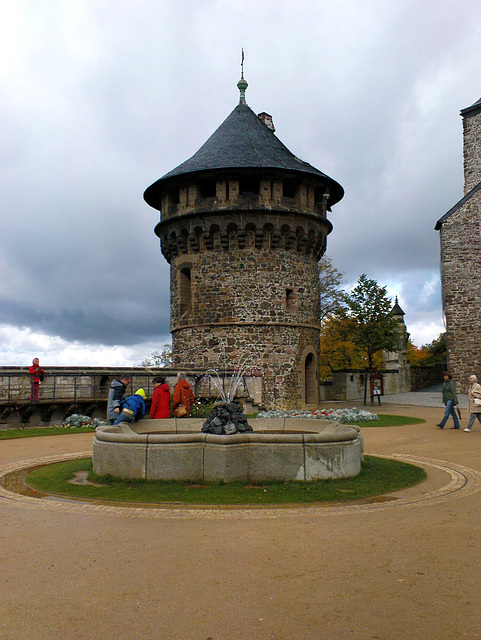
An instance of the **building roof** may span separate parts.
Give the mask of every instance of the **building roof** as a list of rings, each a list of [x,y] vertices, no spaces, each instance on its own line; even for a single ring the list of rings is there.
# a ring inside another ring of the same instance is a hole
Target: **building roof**
[[[398,301],[398,297],[396,296],[395,300],[395,304],[391,310],[391,315],[396,316],[404,316],[405,314],[401,307],[400,306]]]
[[[435,226],[435,230],[440,230],[443,224],[451,215],[457,211],[467,202],[479,191],[481,190],[481,182],[480,182],[460,200],[447,212],[438,220]]]
[[[309,164],[296,157],[242,100],[218,128],[194,155],[151,185],[144,193],[144,198],[147,203],[155,208],[159,208],[160,199],[168,186],[178,178],[197,173],[236,169],[274,169],[314,175],[323,179],[328,185],[330,190],[329,207],[339,201],[345,195],[342,186],[334,180]]]
[[[479,100],[472,105],[466,108],[465,108],[460,111],[460,115],[464,117],[470,117],[477,114],[477,113],[481,112],[481,97]]]

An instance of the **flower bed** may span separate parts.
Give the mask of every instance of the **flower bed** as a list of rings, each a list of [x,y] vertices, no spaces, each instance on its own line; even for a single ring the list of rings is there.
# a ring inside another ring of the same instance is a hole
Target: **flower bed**
[[[379,420],[378,415],[361,409],[354,408],[346,409],[325,409],[313,411],[291,410],[282,411],[278,410],[262,411],[257,414],[256,418],[281,418],[285,417],[294,418],[299,418],[326,419],[339,422],[345,424]]]
[[[73,414],[65,420],[61,426],[66,427],[89,427],[96,428],[100,426],[106,426],[108,423],[104,420],[97,418],[92,418],[88,416],[79,414]]]

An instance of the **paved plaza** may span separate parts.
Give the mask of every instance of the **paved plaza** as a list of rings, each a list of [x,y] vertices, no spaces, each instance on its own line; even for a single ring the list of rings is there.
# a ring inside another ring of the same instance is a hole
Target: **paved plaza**
[[[481,519],[481,431],[477,428],[471,433],[434,427],[444,413],[438,396],[436,405],[421,404],[411,395],[409,404],[393,404],[388,397],[377,411],[425,418],[425,424],[396,427],[367,427],[362,429],[367,453],[408,459],[425,467],[429,478],[420,486],[356,504],[282,508],[133,508],[110,505],[92,505],[55,498],[42,500],[0,491],[0,640],[108,640],[113,639],[238,640],[378,640],[481,639],[480,587]],[[28,460],[43,461],[91,451],[92,433],[2,441],[0,445],[0,473],[23,466]]]

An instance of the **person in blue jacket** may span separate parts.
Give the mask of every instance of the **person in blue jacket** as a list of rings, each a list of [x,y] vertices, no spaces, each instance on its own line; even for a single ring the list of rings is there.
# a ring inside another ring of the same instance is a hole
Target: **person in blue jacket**
[[[131,396],[130,396],[123,401],[121,412],[119,416],[113,424],[119,424],[123,422],[129,423],[135,420],[136,421],[140,420],[145,414],[145,401],[146,395],[144,389],[139,389]]]

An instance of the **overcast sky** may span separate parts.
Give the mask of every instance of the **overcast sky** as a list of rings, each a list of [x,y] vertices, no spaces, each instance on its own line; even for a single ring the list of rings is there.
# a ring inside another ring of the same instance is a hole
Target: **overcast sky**
[[[439,233],[434,231],[435,222],[463,196],[461,110],[481,98],[481,1],[469,0],[0,0],[0,163],[0,271],[0,365],[26,365],[37,355],[44,365],[132,365],[169,340],[169,270],[153,231],[160,214],[143,202],[142,192],[153,182],[195,153],[238,103],[241,49],[245,50],[244,75],[249,84],[246,103],[256,112],[272,113],[278,138],[295,154],[338,181],[346,195],[329,216],[335,228],[328,239],[327,254],[345,275],[346,287],[352,287],[363,272],[387,287],[391,297],[398,296],[415,345],[429,342],[443,331],[439,269]]]

